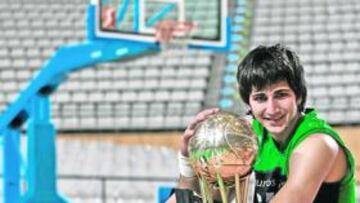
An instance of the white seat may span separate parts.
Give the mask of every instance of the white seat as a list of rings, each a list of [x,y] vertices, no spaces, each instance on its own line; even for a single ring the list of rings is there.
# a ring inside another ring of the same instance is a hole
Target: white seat
[[[158,115],[154,116],[148,116],[148,120],[147,127],[150,129],[162,129],[164,125],[164,118],[165,120],[164,116]]]
[[[133,80],[129,80],[127,84],[128,85],[127,88],[130,89],[136,90],[139,89],[143,89],[144,85],[144,80],[142,79],[131,79]]]
[[[154,92],[155,91],[139,91],[138,95],[139,93],[138,101],[145,102],[151,102],[155,99]]]
[[[103,117],[111,117],[114,113],[113,108],[114,110],[114,105],[110,103],[109,103],[101,102],[103,103],[98,103],[96,106],[96,113],[100,120]]]
[[[11,63],[11,60],[7,58],[0,58],[0,69],[7,68],[9,68]]]
[[[205,90],[208,84],[208,80],[207,82],[206,78],[197,78],[190,81],[190,87],[192,87],[194,89],[200,89]]]
[[[80,124],[79,118],[75,117],[63,117],[61,122],[62,128],[71,130],[74,129],[79,129],[77,128],[81,125]]]
[[[80,120],[79,128],[80,127],[86,129],[96,129],[97,121],[94,117],[82,117]]]
[[[132,91],[125,91],[122,93],[121,100],[122,101],[129,102],[133,101],[137,101],[138,97],[138,94],[136,92]]]
[[[157,76],[161,75],[161,70],[157,67],[148,67],[150,68],[146,68],[144,71],[144,77],[148,78],[155,77],[159,77]]]
[[[62,105],[62,113],[61,111],[62,115],[62,116],[67,117],[76,117],[78,114],[78,106],[76,104],[72,103],[69,103],[65,105]]]
[[[89,79],[92,80],[90,79],[95,79],[96,73],[94,68],[89,68],[87,69],[81,70],[79,73],[81,78],[85,80]]]
[[[344,86],[331,86],[329,89],[329,96],[339,96],[344,95],[342,94],[346,91],[345,90]]]
[[[178,91],[173,91],[171,95],[171,101],[184,101],[188,99],[189,99],[187,91],[183,90],[176,90]]]
[[[113,77],[112,72],[113,74],[112,70],[111,70],[108,68],[97,68],[96,71],[95,76],[96,74],[96,78],[101,79],[105,79]]]
[[[171,95],[172,94],[168,91],[162,90],[164,91],[159,91],[155,92],[155,101],[168,101],[170,99]]]
[[[203,101],[205,97],[205,95],[204,91],[198,90],[193,90],[189,91],[188,95],[188,99],[191,101]]]
[[[95,112],[95,104],[87,102],[80,102],[82,103],[78,103],[79,109],[79,114],[82,119],[91,118],[91,117],[94,118]]]
[[[170,115],[182,115],[184,110],[184,106],[182,102],[172,102],[168,104],[167,109],[167,114]]]
[[[345,112],[341,111],[330,111],[326,113],[328,114],[327,115],[326,119],[330,122],[334,124],[338,124],[342,123],[346,121],[346,117]]]
[[[76,92],[76,94],[72,94],[71,99],[71,101],[76,102],[82,103],[85,102],[89,101],[89,95],[87,93],[79,91],[80,92]]]
[[[98,91],[94,92],[90,92],[89,94],[89,97],[87,98],[89,101],[96,102],[102,102],[104,98],[104,92]]]
[[[101,193],[101,180],[85,180],[73,179],[75,180],[69,179],[71,180],[65,179],[60,179],[58,182],[59,191],[60,191],[68,196],[73,197],[100,197]]]
[[[105,95],[104,100],[107,102],[118,102],[121,98],[121,96],[119,92],[117,91],[109,91],[105,92]]]
[[[6,69],[8,70],[3,70],[0,72],[1,76],[1,78],[6,80],[10,80],[10,81],[15,79],[15,74],[16,74],[14,69]]]
[[[161,77],[165,77],[163,78],[169,77],[173,77],[177,76],[177,71],[175,67],[169,67],[161,69]]]
[[[169,116],[165,117],[165,127],[170,128],[176,128],[183,127],[182,122],[182,116],[177,116],[167,115]]]

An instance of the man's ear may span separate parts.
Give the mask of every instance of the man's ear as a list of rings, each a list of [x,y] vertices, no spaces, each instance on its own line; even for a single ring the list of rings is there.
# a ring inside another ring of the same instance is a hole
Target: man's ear
[[[297,98],[296,102],[298,109],[298,111],[300,111],[299,108],[302,102],[302,98],[300,97],[298,98]]]
[[[250,105],[246,105],[246,113],[245,111],[246,115],[252,115],[252,111]]]

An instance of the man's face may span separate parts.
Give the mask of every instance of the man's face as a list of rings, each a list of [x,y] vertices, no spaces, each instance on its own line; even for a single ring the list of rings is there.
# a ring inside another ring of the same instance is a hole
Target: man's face
[[[256,119],[271,133],[276,136],[284,132],[289,124],[294,119],[297,114],[298,110],[297,103],[297,99],[295,94],[286,81],[280,81],[273,84],[265,86],[263,89],[257,89],[253,87],[251,93],[249,97],[249,104],[253,114]]]

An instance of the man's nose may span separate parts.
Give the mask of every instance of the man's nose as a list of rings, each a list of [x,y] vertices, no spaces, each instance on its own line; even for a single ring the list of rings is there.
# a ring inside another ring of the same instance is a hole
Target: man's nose
[[[279,105],[277,101],[271,98],[269,100],[268,98],[267,107],[267,113],[271,115],[274,114],[276,114],[279,110]]]

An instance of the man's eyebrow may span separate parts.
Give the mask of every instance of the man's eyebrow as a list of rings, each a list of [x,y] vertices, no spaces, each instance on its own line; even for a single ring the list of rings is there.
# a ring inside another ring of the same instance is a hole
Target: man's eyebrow
[[[265,91],[263,88],[261,89],[253,87],[252,90],[252,92],[256,93],[260,93]]]
[[[280,88],[282,89],[278,89],[273,92],[288,92],[292,90],[288,88]]]
[[[266,94],[264,92],[260,91],[256,92],[254,92],[249,95],[253,96],[256,96]]]
[[[253,92],[249,95],[254,96],[264,94],[266,93],[262,90],[253,90]],[[279,88],[281,89],[277,89],[273,91],[274,93],[279,92],[289,92],[292,90],[289,88]]]

